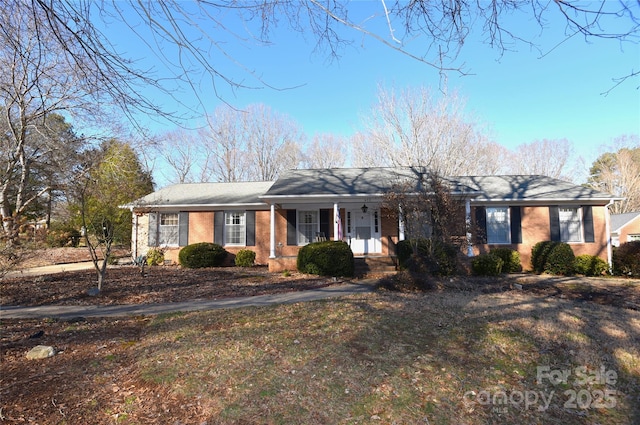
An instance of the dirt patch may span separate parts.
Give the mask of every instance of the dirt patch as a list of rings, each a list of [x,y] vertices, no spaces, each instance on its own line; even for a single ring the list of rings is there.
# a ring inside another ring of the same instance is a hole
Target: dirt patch
[[[184,269],[172,266],[149,267],[145,269],[146,273],[143,277],[136,266],[116,266],[108,269],[105,283],[99,295],[95,296],[88,295],[87,290],[96,286],[96,272],[92,270],[66,272],[40,276],[8,278],[0,281],[0,304],[29,306],[48,305],[97,305],[165,303],[204,299],[210,300],[234,297],[240,297],[306,290],[328,286],[337,283],[331,278],[293,273],[289,275],[268,272],[267,267],[243,268],[226,268]]]

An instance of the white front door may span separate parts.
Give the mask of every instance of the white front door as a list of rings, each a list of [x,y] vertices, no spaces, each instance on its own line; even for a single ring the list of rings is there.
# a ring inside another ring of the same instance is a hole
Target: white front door
[[[370,208],[367,212],[363,212],[361,209],[347,210],[346,225],[346,232],[347,242],[349,243],[354,254],[362,254],[381,253],[380,226],[380,216],[378,210]]]

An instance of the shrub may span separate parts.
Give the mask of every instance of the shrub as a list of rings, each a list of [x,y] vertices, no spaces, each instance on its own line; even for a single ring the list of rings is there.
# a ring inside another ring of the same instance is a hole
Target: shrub
[[[636,277],[640,276],[640,241],[633,241],[622,244],[613,251],[613,265],[614,273],[618,275],[632,276]]]
[[[549,253],[559,242],[549,241],[542,241],[544,242],[539,242],[533,246],[531,258],[532,268],[535,273],[542,273],[545,271],[545,267]]]
[[[146,255],[146,259],[147,265],[151,266],[155,266],[159,265],[164,264],[165,257],[164,254],[164,250],[155,248],[150,248]]]
[[[305,273],[336,277],[339,276],[351,277],[354,273],[354,259],[353,254],[348,244],[342,241],[322,241],[320,242],[310,243],[299,250],[297,258],[297,267],[298,271]]]
[[[472,268],[473,274],[483,276],[497,276],[501,274],[504,266],[504,262],[501,257],[492,253],[487,254],[483,254],[476,257],[472,261]]]
[[[247,249],[242,249],[236,254],[235,259],[235,265],[239,267],[251,267],[254,265],[256,254],[254,251]]]
[[[575,257],[574,266],[574,271],[579,274],[586,276],[600,276],[608,270],[608,263],[600,258],[601,257],[586,254]]]
[[[505,247],[500,248],[495,248],[490,251],[490,254],[494,255],[502,259],[503,262],[502,271],[508,273],[516,273],[522,271],[522,269],[519,252]]]
[[[572,275],[574,272],[575,255],[570,245],[561,241],[560,243],[555,244],[548,254],[544,269],[545,272],[556,275]]]
[[[431,239],[420,239],[412,242],[417,244],[417,253],[422,259],[425,268],[424,273],[428,273],[432,276],[450,276],[455,274],[457,270],[457,264],[458,248],[454,245]],[[410,241],[402,241],[398,246],[398,257],[401,268],[407,268],[406,262],[413,257],[413,249]]]
[[[203,242],[194,244],[188,245],[181,249],[178,255],[180,265],[187,268],[193,268],[214,267],[221,266],[224,262],[228,254],[228,252],[219,244]]]
[[[64,226],[59,228],[53,229],[48,232],[47,231],[46,242],[49,247],[78,247],[81,237],[81,233],[77,230],[71,227]]]

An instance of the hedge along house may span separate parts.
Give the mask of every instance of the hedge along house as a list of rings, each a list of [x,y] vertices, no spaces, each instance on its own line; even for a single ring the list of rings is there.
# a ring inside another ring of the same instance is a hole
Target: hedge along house
[[[143,255],[151,248],[162,248],[168,261],[177,261],[177,254],[182,246],[199,242],[215,242],[233,254],[242,248],[256,251],[256,263],[269,265],[270,271],[294,270],[299,247],[318,240],[342,240],[349,244],[355,256],[369,259],[394,259],[396,243],[411,236],[404,232],[407,225],[399,211],[393,211],[386,207],[385,197],[401,183],[412,182],[417,193],[427,172],[421,167],[398,167],[394,168],[352,168],[285,171],[275,182],[255,182],[180,184],[166,187],[127,205],[133,213],[132,255]],[[508,247],[519,251],[524,269],[530,268],[531,248],[539,241],[554,240],[569,242],[576,255],[587,254],[596,255],[610,262],[611,256],[609,205],[616,199],[609,195],[549,177],[517,175],[513,176],[449,177],[443,179],[450,189],[451,196],[462,204],[468,231],[463,237],[463,253],[472,256],[487,252],[494,247]]]

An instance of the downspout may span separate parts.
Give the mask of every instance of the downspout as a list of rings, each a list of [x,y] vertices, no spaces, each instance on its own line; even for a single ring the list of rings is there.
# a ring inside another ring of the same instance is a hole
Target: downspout
[[[612,198],[609,202],[605,207],[605,220],[606,226],[607,248],[607,260],[609,267],[609,274],[613,274],[612,250],[611,232],[610,223],[610,214],[609,207],[613,205],[614,201]]]

